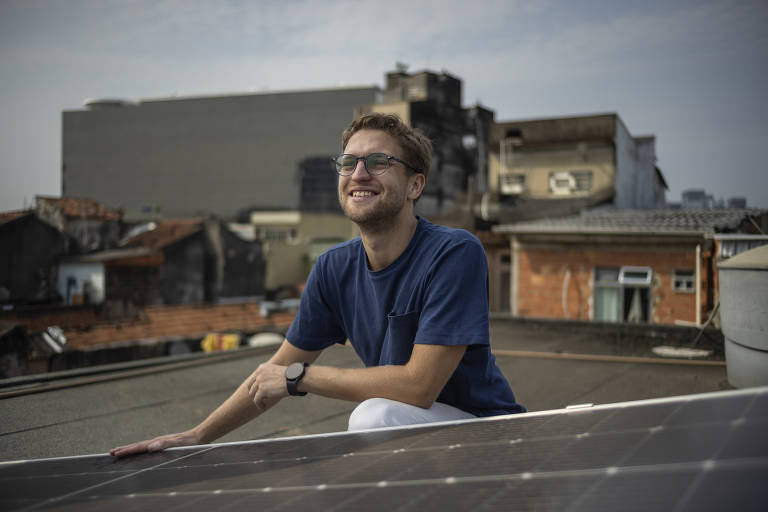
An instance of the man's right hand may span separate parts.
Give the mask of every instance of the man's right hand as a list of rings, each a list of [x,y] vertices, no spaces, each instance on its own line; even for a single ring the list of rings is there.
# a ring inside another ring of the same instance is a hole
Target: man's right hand
[[[198,436],[192,431],[188,431],[179,433],[160,436],[152,439],[114,448],[109,453],[113,456],[118,458],[143,453],[161,451],[167,448],[200,444]]]

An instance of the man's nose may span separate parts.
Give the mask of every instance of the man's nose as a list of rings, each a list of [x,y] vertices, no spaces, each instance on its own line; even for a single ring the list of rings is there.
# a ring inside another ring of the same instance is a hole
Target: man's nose
[[[362,158],[356,162],[356,165],[354,170],[350,177],[355,180],[367,180],[371,178],[370,174],[367,170],[365,166],[365,162]]]

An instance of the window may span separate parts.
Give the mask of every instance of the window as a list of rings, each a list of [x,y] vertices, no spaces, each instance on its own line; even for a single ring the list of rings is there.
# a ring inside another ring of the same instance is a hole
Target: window
[[[592,190],[593,182],[593,175],[592,171],[572,171],[571,174],[574,179],[574,192],[588,192]]]
[[[650,309],[650,287],[652,276],[652,270],[648,267],[638,267],[627,266],[623,267],[596,267],[594,281],[593,320],[611,322],[619,322],[642,323],[648,322]]]
[[[556,195],[569,195],[575,193],[582,193],[591,191],[593,186],[593,171],[581,170],[579,171],[571,171],[551,172],[549,175],[549,192]]]
[[[672,274],[672,287],[675,292],[693,292],[695,289],[695,275],[693,270],[674,270]]]
[[[255,230],[257,239],[264,241],[275,242],[290,242],[294,240],[297,234],[295,228],[273,227],[256,227]]]
[[[594,309],[593,316],[595,320],[609,322],[616,322],[620,321],[621,299],[621,289],[619,283],[619,268],[599,268],[595,268],[594,299],[593,305]]]
[[[520,194],[524,192],[525,188],[525,174],[502,174],[501,179],[502,180],[501,187],[501,192],[504,194]]]

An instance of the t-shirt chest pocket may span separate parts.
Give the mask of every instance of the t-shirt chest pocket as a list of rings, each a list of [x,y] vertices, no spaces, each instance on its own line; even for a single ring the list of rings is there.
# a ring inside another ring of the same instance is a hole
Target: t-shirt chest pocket
[[[418,328],[418,324],[420,313],[419,311],[414,311],[402,314],[387,314],[387,329],[384,338],[379,363],[381,365],[403,365],[407,363],[411,356],[415,338]]]

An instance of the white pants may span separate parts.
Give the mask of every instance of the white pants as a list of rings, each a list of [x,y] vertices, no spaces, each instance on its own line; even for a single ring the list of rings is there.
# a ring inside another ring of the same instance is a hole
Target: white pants
[[[373,398],[360,403],[354,410],[349,418],[348,431],[354,431],[387,427],[446,421],[475,418],[475,416],[452,406],[436,402],[428,409],[423,408],[383,398]]]

